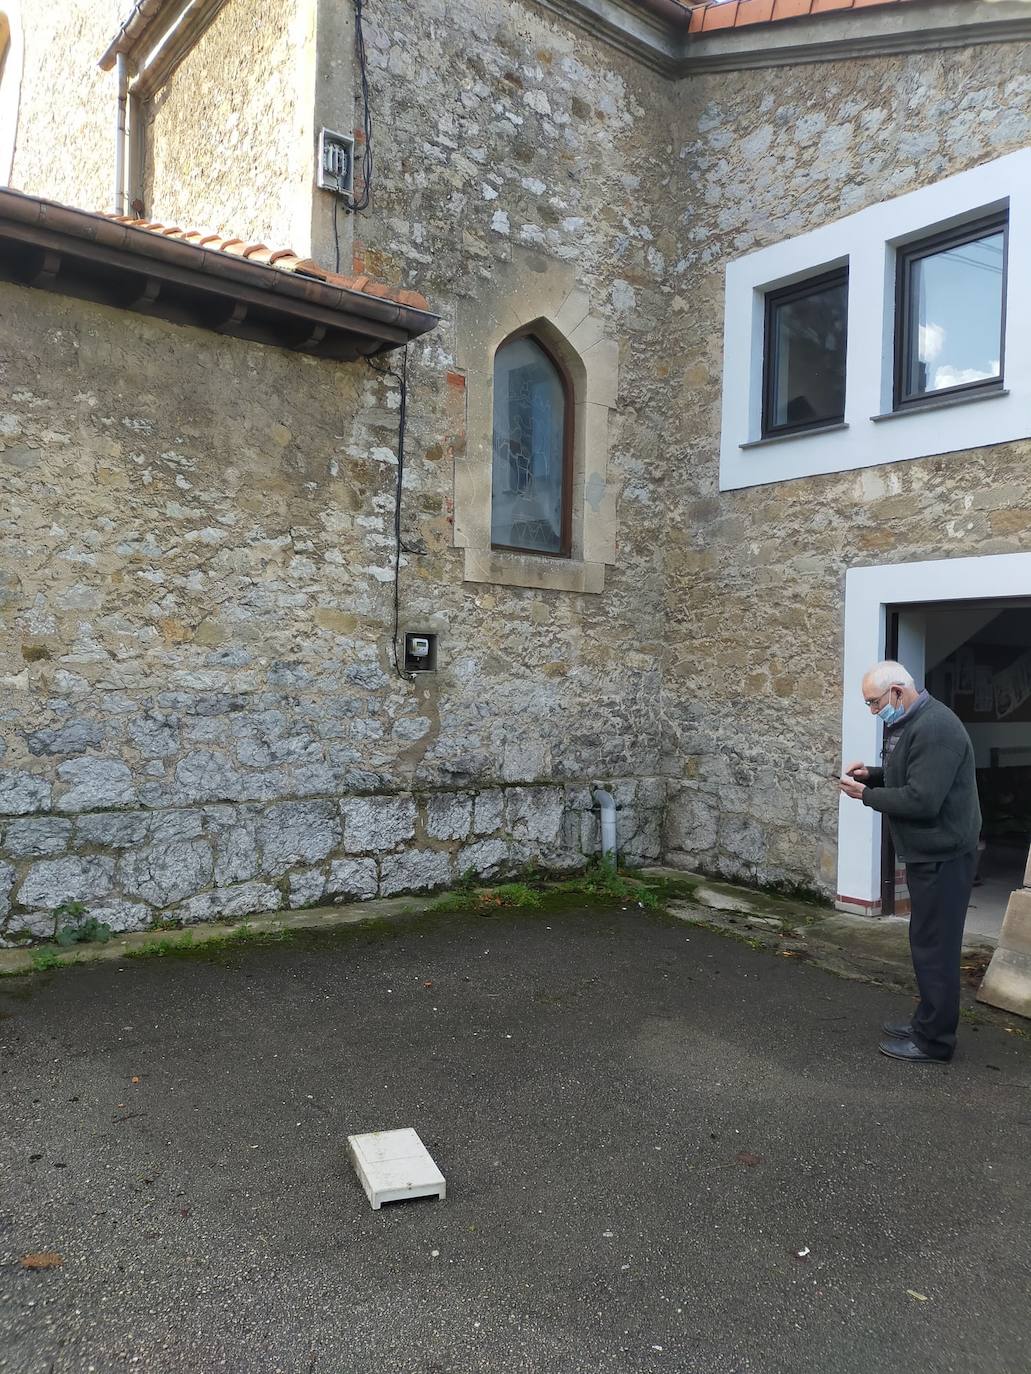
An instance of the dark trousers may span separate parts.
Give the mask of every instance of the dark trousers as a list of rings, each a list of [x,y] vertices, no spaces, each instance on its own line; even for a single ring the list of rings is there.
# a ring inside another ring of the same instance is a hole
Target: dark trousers
[[[960,1008],[960,970],[963,930],[976,868],[977,854],[972,852],[939,862],[915,862],[906,864],[911,910],[909,932],[911,953],[920,996],[919,1005],[912,1019],[915,1042],[927,1053],[936,1058],[951,1059],[955,1048]]]

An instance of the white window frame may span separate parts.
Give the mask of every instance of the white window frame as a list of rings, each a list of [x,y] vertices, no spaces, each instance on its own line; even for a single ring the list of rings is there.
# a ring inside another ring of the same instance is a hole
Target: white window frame
[[[719,490],[729,490],[931,456],[1024,439],[1031,435],[1031,252],[1031,148],[1024,149],[731,262],[726,269],[724,373]],[[1008,208],[1010,243],[1005,306],[1005,375],[1000,390],[944,397],[894,411],[895,295],[896,248]],[[765,299],[766,292],[845,266],[849,268],[846,398],[843,424],[765,439],[761,438]]]

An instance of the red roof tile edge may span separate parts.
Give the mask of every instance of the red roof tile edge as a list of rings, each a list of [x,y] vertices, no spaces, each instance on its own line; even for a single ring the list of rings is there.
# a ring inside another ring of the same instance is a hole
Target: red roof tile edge
[[[693,4],[686,0],[685,9],[689,17],[689,30],[692,34],[736,28],[797,18],[816,17],[829,13],[840,13],[912,2],[912,0],[706,0]]]
[[[268,267],[321,281],[327,285],[390,301],[421,311],[429,311],[429,302],[417,291],[394,287],[364,275],[345,275],[322,268],[311,258],[302,258],[289,248],[271,248],[260,242],[249,243],[237,237],[203,233],[197,230],[187,230],[134,216],[118,215],[102,212],[102,217],[131,228],[163,237],[176,239],[202,250],[222,253]]]

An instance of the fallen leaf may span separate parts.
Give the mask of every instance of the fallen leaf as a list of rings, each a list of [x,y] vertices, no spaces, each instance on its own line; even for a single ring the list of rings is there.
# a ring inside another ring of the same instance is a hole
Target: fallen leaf
[[[27,1270],[41,1270],[57,1268],[63,1266],[63,1259],[61,1255],[55,1252],[33,1252],[23,1256],[21,1260],[22,1267]]]
[[[907,1295],[918,1301],[923,1302],[928,1301],[927,1295],[923,1294],[911,1289],[906,1289]]]
[[[739,1151],[735,1157],[737,1162],[747,1167],[754,1167],[764,1162],[764,1157],[760,1155],[747,1151]]]

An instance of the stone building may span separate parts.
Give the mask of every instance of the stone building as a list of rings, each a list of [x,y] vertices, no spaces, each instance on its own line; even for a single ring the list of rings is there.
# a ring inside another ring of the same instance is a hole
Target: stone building
[[[622,855],[822,893],[865,911],[886,908],[894,878],[869,815],[840,814],[831,773],[877,744],[853,697],[858,669],[896,643],[928,674],[969,668],[997,707],[984,742],[995,767],[1019,769],[1029,712],[1020,663],[1031,584],[1029,301],[1029,197],[1031,4],[1017,0],[387,0],[138,0],[80,0],[45,8],[0,0],[0,173],[14,189],[0,192],[0,684],[0,898],[6,940],[51,933],[59,905],[76,900],[119,929],[443,886],[460,874],[578,866],[599,847],[592,786],[603,781],[617,796]],[[322,131],[355,136],[351,198],[317,183],[347,170],[345,144],[321,163]],[[983,638],[1004,615],[1005,643]]]

